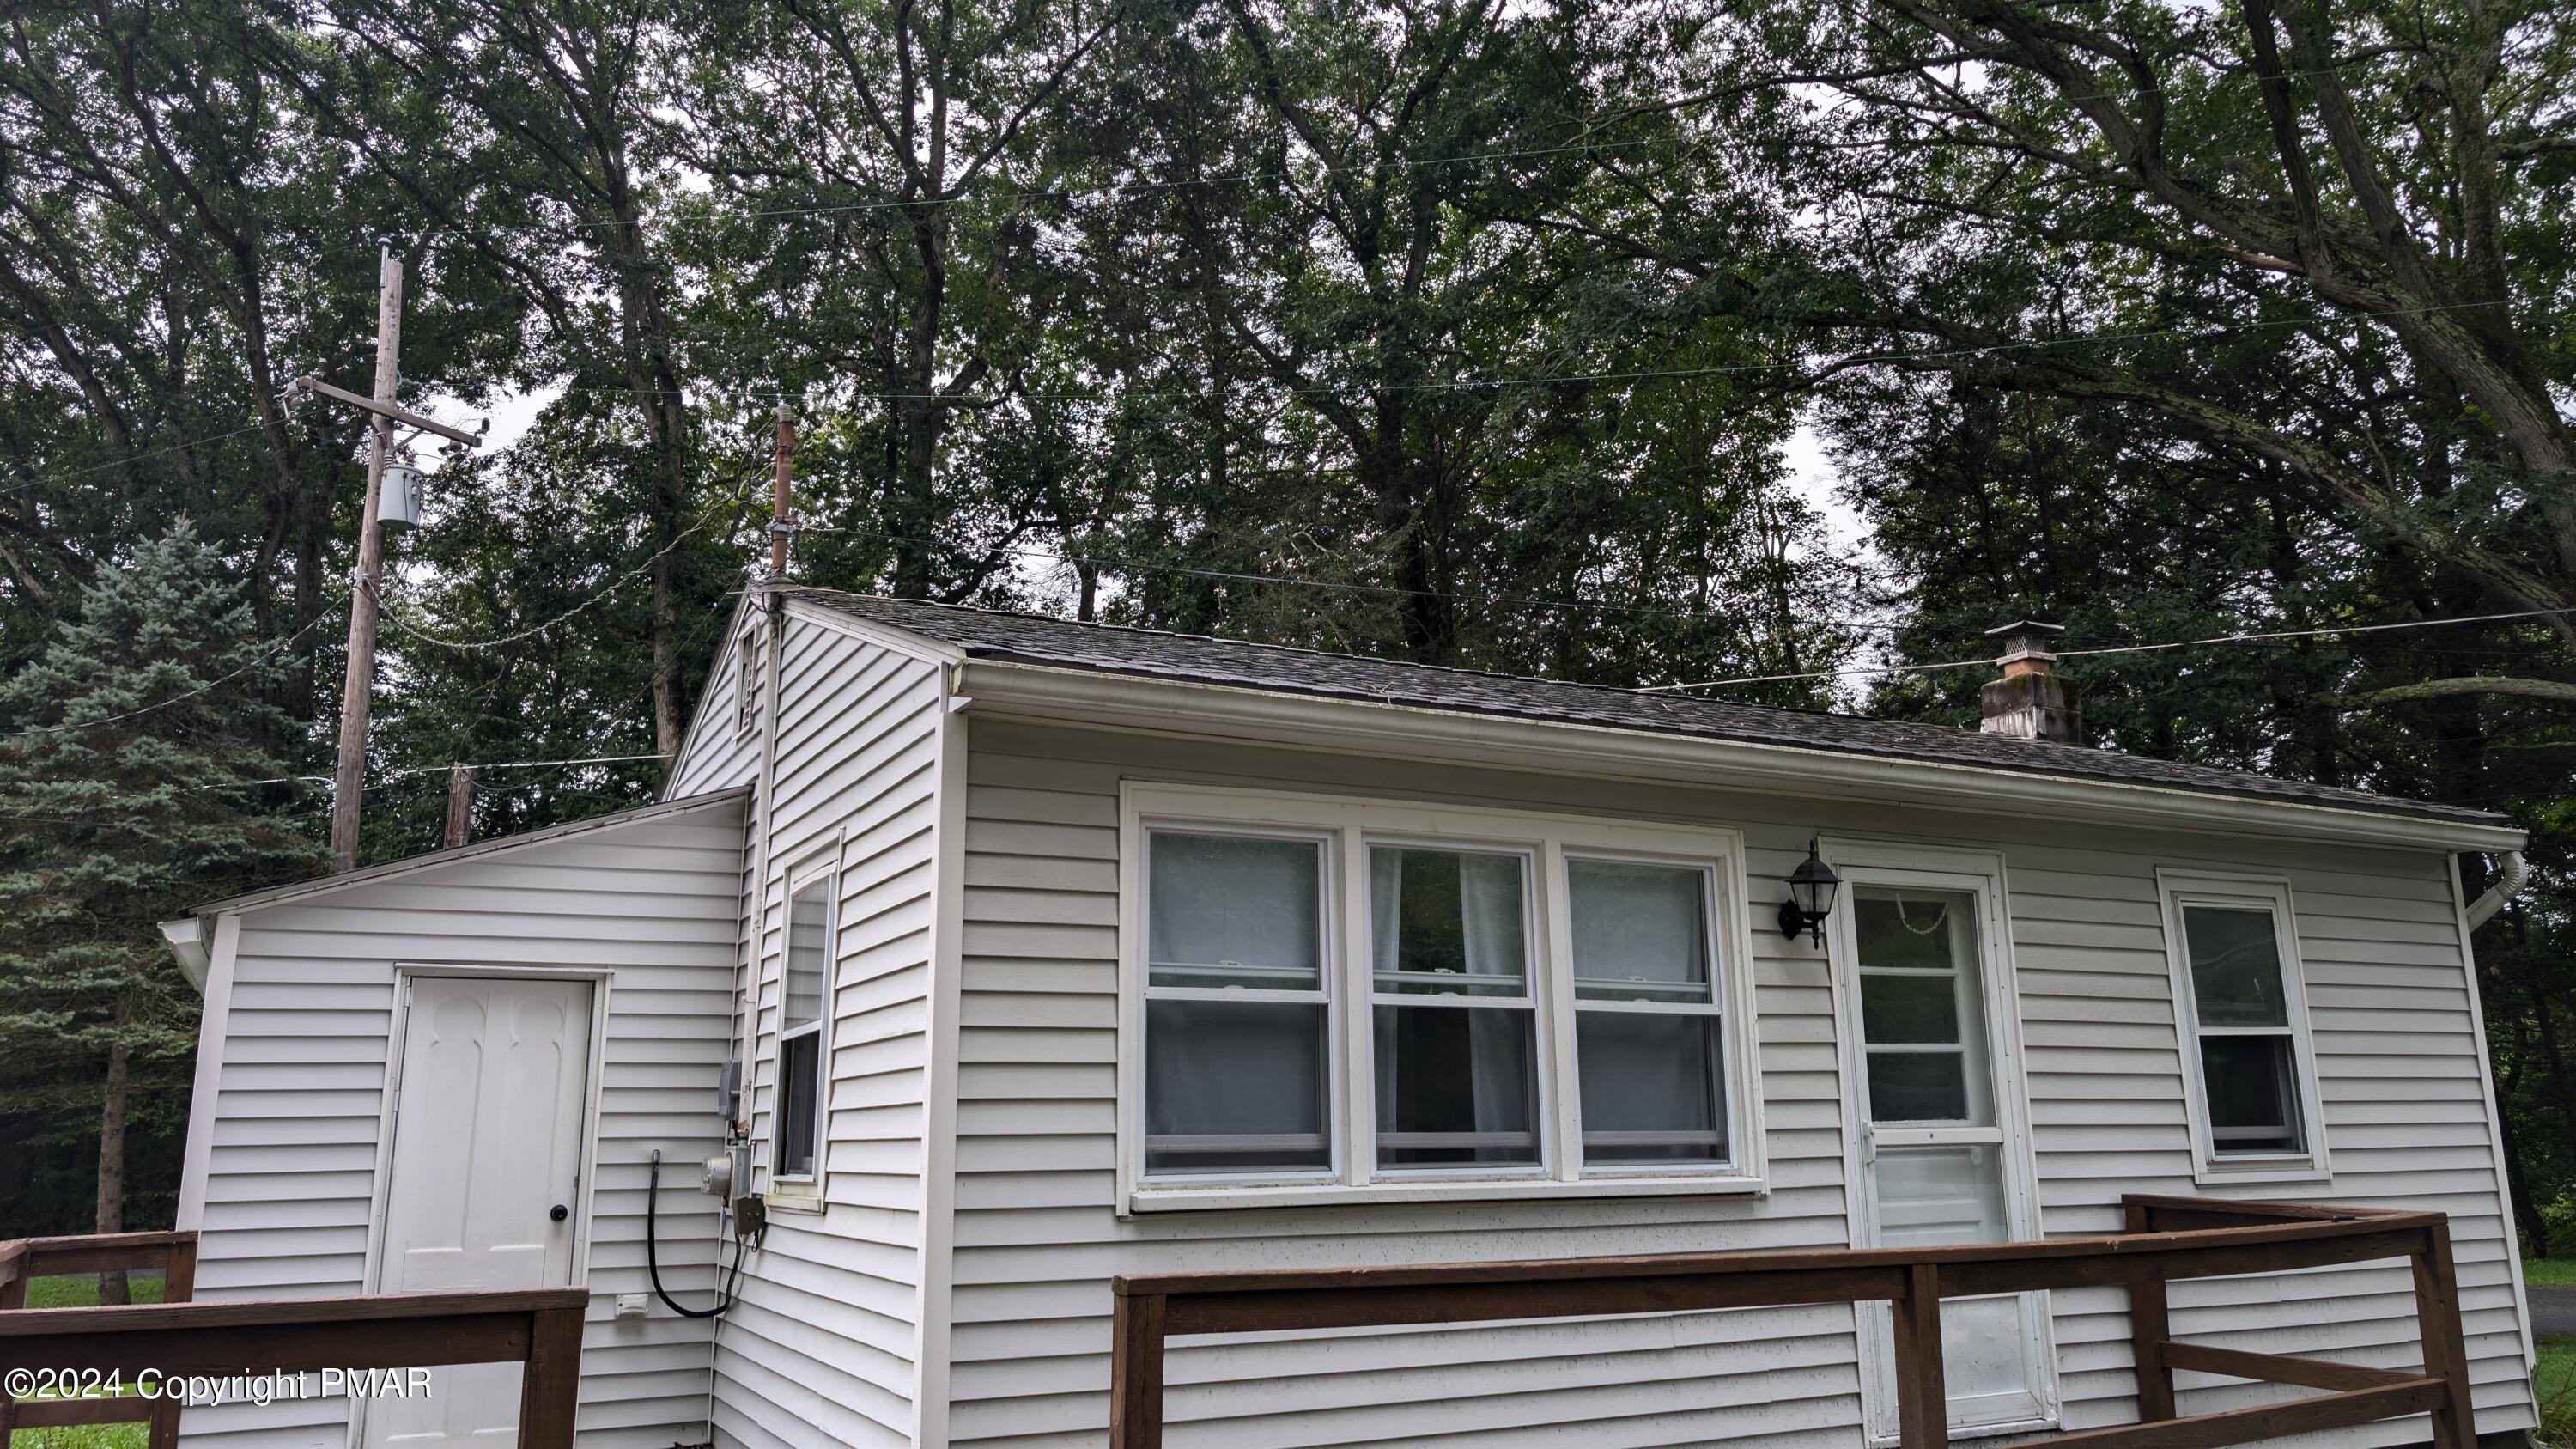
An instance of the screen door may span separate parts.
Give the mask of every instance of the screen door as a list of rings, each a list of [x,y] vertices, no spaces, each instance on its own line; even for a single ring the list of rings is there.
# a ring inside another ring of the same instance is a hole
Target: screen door
[[[1865,1232],[1858,1246],[1892,1247],[2006,1241],[2035,1235],[2009,1186],[2010,1152],[2024,1150],[2008,1134],[1998,1104],[2005,1085],[1996,1065],[1978,891],[1853,883],[1845,999],[1857,1003],[1860,1052],[1853,1113],[1861,1167]],[[2036,1293],[1944,1300],[1942,1320],[1951,1427],[1964,1432],[2046,1420],[2045,1299]],[[1862,1312],[1862,1331],[1872,1339],[1876,1391],[1868,1396],[1870,1437],[1892,1440],[1897,1432],[1889,1309],[1873,1303]]]

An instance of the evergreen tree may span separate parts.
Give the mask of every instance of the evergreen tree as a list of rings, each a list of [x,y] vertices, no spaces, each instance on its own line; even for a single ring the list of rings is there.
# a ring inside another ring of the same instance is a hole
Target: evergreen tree
[[[125,1142],[130,1102],[182,1109],[199,1012],[155,925],[194,904],[308,870],[320,862],[314,842],[278,810],[287,719],[264,698],[282,649],[260,638],[246,593],[184,516],[120,570],[102,570],[35,659],[0,686],[0,815],[9,825],[0,835],[0,1054],[14,1081],[95,1083],[81,1107],[95,1112],[98,1152],[95,1230],[110,1233],[125,1228]],[[33,1095],[6,1104],[11,1114],[74,1107],[75,1102]],[[102,1295],[122,1299],[121,1280]]]

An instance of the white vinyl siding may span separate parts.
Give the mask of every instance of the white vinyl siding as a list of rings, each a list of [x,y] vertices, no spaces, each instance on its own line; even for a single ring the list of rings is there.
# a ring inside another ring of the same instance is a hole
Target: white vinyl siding
[[[2044,1233],[2114,1231],[2121,1191],[2197,1191],[2155,877],[2159,863],[2270,871],[2293,881],[2336,1178],[2277,1195],[2452,1211],[2481,1430],[2525,1428],[2532,1418],[2456,915],[2442,856],[2105,829],[2033,817],[1953,815],[1823,799],[1806,801],[978,721],[968,775],[951,1426],[956,1444],[1096,1442],[1106,1419],[1112,1273],[1842,1245],[1846,1240],[1841,1099],[1830,990],[1822,954],[1769,928],[1752,932],[1769,1194],[1266,1207],[1121,1216],[1118,1165],[1120,784],[1138,779],[1526,808],[1733,827],[1745,832],[1755,919],[1775,903],[1810,834],[1984,842],[2004,853]],[[1177,1344],[1170,1365],[1171,1443],[1249,1446],[1400,1442],[1851,1445],[1860,1422],[1849,1310],[1808,1308],[1482,1327],[1248,1336]],[[2393,1265],[2184,1285],[2175,1292],[2177,1330],[2210,1342],[2403,1366],[2416,1352],[2406,1270]],[[2068,1428],[2124,1423],[2134,1411],[2122,1297],[2097,1290],[2052,1295]],[[2276,1393],[2184,1379],[2185,1412]],[[2420,1441],[2421,1419],[2333,1435],[2355,1447]]]
[[[209,1301],[363,1293],[397,964],[562,966],[610,971],[588,1273],[593,1295],[584,1348],[579,1425],[583,1445],[660,1449],[704,1434],[709,1386],[707,1324],[655,1309],[644,1319],[613,1318],[615,1294],[649,1291],[643,1240],[648,1155],[659,1147],[666,1156],[658,1224],[662,1281],[686,1303],[709,1301],[718,1245],[715,1201],[696,1192],[696,1161],[719,1146],[714,1106],[732,979],[745,805],[736,800],[447,862],[243,912],[216,1094],[193,1109],[213,1116],[202,1209],[198,1297]],[[343,1444],[344,1401],[312,1400],[187,1410],[182,1427],[191,1445]]]
[[[765,1246],[744,1274],[741,1301],[717,1332],[714,1431],[719,1445],[897,1444],[908,1440],[915,1411],[922,1234],[927,1005],[940,695],[936,668],[808,617],[790,605],[778,654],[774,803],[755,824],[768,879],[745,882],[746,919],[759,922],[744,960],[753,1159],[772,1206]],[[779,1040],[783,1006],[782,951],[790,872],[797,887],[833,871],[819,1116],[823,1138],[815,1184],[775,1183]]]
[[[662,790],[663,799],[676,799],[703,792],[749,785],[758,777],[759,750],[757,734],[745,734],[735,726],[744,709],[758,704],[744,697],[742,651],[760,649],[764,628],[756,622],[746,626],[745,619],[758,617],[738,608],[734,626],[708,675],[705,695],[701,698],[677,757],[672,762]]]

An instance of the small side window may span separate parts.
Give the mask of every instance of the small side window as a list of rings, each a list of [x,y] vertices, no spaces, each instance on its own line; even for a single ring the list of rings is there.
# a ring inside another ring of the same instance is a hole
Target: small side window
[[[2204,1169],[2230,1174],[2274,1168],[2321,1170],[2324,1160],[2315,1069],[2288,888],[2277,882],[2168,875],[2164,892],[2176,991],[2177,1018],[2184,1044],[2196,1136]]]
[[[737,739],[748,739],[756,732],[760,719],[764,653],[760,630],[753,628],[745,631],[738,641],[735,689],[735,730]]]
[[[795,892],[789,900],[778,1058],[778,1103],[774,1147],[774,1175],[783,1179],[810,1179],[815,1176],[826,1097],[827,1028],[831,1009],[831,876],[826,876]]]

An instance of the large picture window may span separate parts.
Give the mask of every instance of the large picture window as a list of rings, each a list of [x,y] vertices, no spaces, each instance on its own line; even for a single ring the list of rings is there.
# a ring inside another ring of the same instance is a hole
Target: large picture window
[[[1740,978],[1740,848],[1731,832],[1459,808],[1233,793],[1176,786],[1128,787],[1129,1050],[1122,1054],[1129,1185],[1135,1207],[1394,1196],[1632,1189],[1708,1191],[1760,1186],[1754,1093],[1740,1066],[1749,1028],[1749,985]]]
[[[2314,1171],[2324,1166],[2318,1096],[2288,886],[2275,881],[2167,873],[2161,881],[2195,1136],[2205,1174],[2231,1175],[2282,1169]]]

